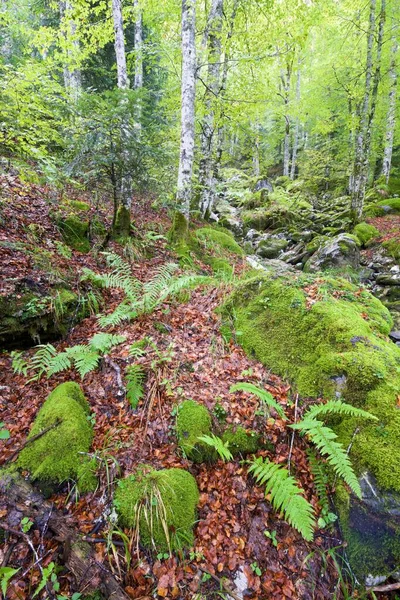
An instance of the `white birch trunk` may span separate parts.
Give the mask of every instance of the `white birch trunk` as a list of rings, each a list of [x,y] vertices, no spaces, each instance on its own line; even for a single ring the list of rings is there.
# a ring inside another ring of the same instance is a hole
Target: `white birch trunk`
[[[143,86],[143,37],[142,14],[142,10],[140,9],[138,0],[134,0],[134,6],[136,11],[135,30],[134,40],[135,50],[135,64],[134,87],[135,90],[141,90]],[[141,131],[142,103],[140,97],[137,101],[136,112],[136,126],[140,135]]]
[[[62,23],[63,33],[66,44],[65,61],[63,70],[64,86],[72,101],[76,102],[81,94],[82,86],[82,79],[80,69],[74,65],[80,52],[80,46],[79,41],[76,36],[77,27],[73,18],[71,18],[72,5],[70,0],[60,1],[60,15]]]
[[[292,155],[290,175],[291,180],[295,179],[296,168],[297,154],[299,141],[300,123],[299,117],[297,117],[295,127],[293,141]],[[299,110],[300,96],[301,77],[300,64],[301,62],[299,57],[298,66],[296,86],[296,96],[297,106]]]
[[[215,141],[215,111],[217,98],[220,92],[221,54],[221,39],[223,8],[223,0],[212,0],[212,4],[208,21],[208,66],[206,87],[205,94],[205,116],[202,123],[201,152],[202,154],[199,169],[200,197],[200,209],[203,216],[210,213],[215,200],[215,186],[213,162],[214,157]]]
[[[122,11],[122,4],[121,0],[112,0],[112,13],[114,25],[114,43],[117,67],[117,82],[118,88],[123,92],[129,89],[129,81],[127,72],[125,46]],[[129,119],[127,118],[125,122],[124,118],[121,127],[121,138],[123,150],[123,174],[121,180],[121,202],[122,206],[125,210],[125,218],[130,219],[130,215],[132,196],[132,180],[131,175],[127,166],[129,159],[129,152],[126,146],[131,134],[129,126]],[[127,104],[124,98],[122,100],[123,105]],[[125,233],[128,233],[125,228]]]
[[[285,112],[284,116],[285,120],[285,132],[283,146],[283,175],[289,177],[290,173],[290,119],[288,113],[290,90],[291,68],[291,63],[288,62],[286,66],[286,71],[281,70],[281,79]]]
[[[196,0],[182,0],[182,71],[181,94],[181,127],[180,156],[178,172],[177,192],[176,197],[179,211],[189,220],[192,191],[192,184],[194,153],[195,119],[195,102],[196,68],[195,25]]]
[[[393,40],[391,52],[391,58],[389,74],[390,80],[389,103],[386,124],[385,144],[384,151],[382,169],[381,173],[385,178],[387,185],[389,182],[393,149],[394,133],[395,129],[397,82],[397,54],[398,50],[397,33],[397,28],[393,19],[392,28],[393,26]]]

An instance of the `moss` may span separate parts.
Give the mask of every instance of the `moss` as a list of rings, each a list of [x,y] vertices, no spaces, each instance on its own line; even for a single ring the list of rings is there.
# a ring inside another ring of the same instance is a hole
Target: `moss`
[[[233,276],[234,269],[232,265],[226,260],[221,258],[217,258],[211,257],[208,262],[210,265],[214,273],[220,273],[225,274],[229,276]]]
[[[194,235],[197,239],[202,241],[207,244],[211,244],[211,248],[216,245],[223,249],[237,255],[242,256],[244,253],[242,249],[232,236],[222,231],[209,227],[206,227],[198,229],[194,232]]]
[[[158,471],[152,470],[147,473],[144,469],[139,470],[136,474],[120,481],[115,494],[115,503],[121,524],[126,527],[135,528],[139,525],[140,541],[145,547],[159,551],[175,550],[193,545],[194,538],[192,529],[196,519],[196,508],[199,498],[199,494],[196,482],[193,476],[185,470],[174,468]],[[166,535],[168,531],[168,540]]]
[[[187,457],[194,462],[198,463],[207,462],[213,462],[216,458],[216,454],[214,449],[208,445],[200,441],[198,438],[204,435],[210,435],[211,431],[211,417],[206,407],[192,400],[187,400],[180,405],[178,411],[176,424],[176,428],[179,446]]]
[[[222,438],[223,442],[228,444],[229,449],[234,456],[255,453],[260,447],[260,436],[255,432],[247,432],[243,427],[240,426],[236,427],[230,427],[223,433]]]
[[[57,387],[49,396],[39,411],[30,431],[28,439],[33,437],[45,429],[60,421],[62,422],[25,447],[20,454],[18,461],[19,467],[30,471],[32,478],[58,483],[71,478],[76,479],[82,464],[80,452],[87,453],[92,442],[93,430],[87,418],[88,410],[87,403],[78,385],[72,382],[67,382]]]
[[[238,287],[224,309],[236,318],[235,327],[242,332],[240,340],[246,350],[278,374],[287,377],[295,383],[300,394],[306,396],[334,398],[339,391],[348,402],[368,409],[380,419],[382,425],[366,424],[354,441],[352,452],[358,473],[368,467],[383,488],[393,487],[400,490],[400,411],[395,404],[400,384],[400,349],[386,338],[392,326],[390,314],[380,302],[369,293],[344,280],[308,276],[288,277],[277,280],[267,276],[259,275]],[[342,441],[347,445],[357,425],[348,419],[337,430]],[[338,391],[339,380],[345,381],[343,388]],[[308,299],[307,292],[311,284],[312,295]]]
[[[389,212],[392,213],[396,214],[400,214],[400,198],[396,197],[398,198],[390,198],[383,200],[379,201],[377,204],[378,207],[382,207],[385,213]]]
[[[397,260],[400,260],[400,239],[394,239],[394,238],[383,242],[382,245],[386,250],[388,254]]]
[[[368,242],[379,236],[379,231],[373,226],[367,223],[363,222],[356,225],[353,231],[353,233],[358,239],[362,246],[365,247]]]
[[[114,238],[128,238],[130,234],[131,222],[131,214],[129,209],[125,206],[121,205],[118,210],[115,224],[113,234]]]
[[[174,214],[173,222],[167,236],[170,243],[174,246],[187,246],[189,241],[189,235],[188,222],[185,216],[182,212],[176,211]]]
[[[98,484],[97,474],[98,466],[98,462],[95,458],[86,460],[82,459],[81,463],[78,468],[77,473],[77,480],[78,488],[79,492],[84,493],[95,490]]]
[[[87,203],[83,201],[70,200],[68,203],[69,206],[75,210],[73,211],[80,212],[88,212],[90,209],[90,205]]]
[[[81,218],[75,215],[70,215],[66,217],[57,217],[57,224],[60,230],[65,243],[72,248],[83,253],[86,253],[90,251],[90,245],[88,237],[89,227],[89,222],[81,219]]]

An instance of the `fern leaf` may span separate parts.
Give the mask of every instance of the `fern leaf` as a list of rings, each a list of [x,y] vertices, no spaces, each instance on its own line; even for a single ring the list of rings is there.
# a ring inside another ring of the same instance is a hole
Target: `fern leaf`
[[[164,299],[168,296],[168,285],[173,275],[179,266],[171,262],[159,267],[154,277],[149,281],[144,284],[143,289],[144,294],[142,300],[144,312],[150,312]]]
[[[143,384],[145,377],[145,371],[141,365],[134,364],[129,366],[126,370],[127,386],[127,397],[133,409],[136,409],[140,400],[144,397],[144,388]]]
[[[329,481],[328,475],[327,475],[324,463],[319,459],[317,457],[315,453],[311,448],[307,452],[308,459],[311,472],[314,478],[314,487],[315,487],[321,508],[326,511],[329,511],[330,508],[328,495],[327,488]]]
[[[206,435],[200,436],[198,439],[202,441],[208,445],[214,448],[222,460],[225,462],[232,460],[233,456],[228,447],[228,442],[223,442],[223,440],[213,434],[209,435],[211,436]]]
[[[56,356],[57,352],[55,348],[50,344],[42,345],[35,346],[39,348],[31,360],[30,366],[35,373],[36,371],[36,375],[33,379],[39,380],[43,374],[47,372],[51,364],[52,359]]]
[[[342,445],[335,441],[337,437],[333,430],[326,426],[320,421],[313,419],[304,419],[298,423],[291,425],[292,428],[308,435],[313,443],[319,451],[321,455],[326,456],[327,462],[331,464],[336,473],[347,483],[355,495],[361,498],[361,489],[357,478],[353,470],[350,459]]]
[[[66,350],[57,354],[50,360],[46,373],[48,378],[57,373],[70,368],[71,366],[71,362],[69,354]]]
[[[313,419],[318,416],[319,417],[326,415],[335,414],[358,417],[378,421],[377,417],[368,412],[338,400],[332,400],[322,404],[317,404],[310,407],[304,415],[304,420]]]
[[[103,315],[99,317],[98,321],[100,326],[103,327],[113,326],[114,327],[120,325],[124,321],[129,320],[136,317],[137,313],[133,312],[130,304],[123,302],[117,306],[117,308],[113,312],[107,315]]]
[[[275,510],[282,511],[290,525],[299,531],[304,538],[310,542],[313,538],[313,532],[315,524],[315,515],[314,510],[310,503],[304,498],[302,489],[298,487],[295,479],[289,474],[288,470],[276,464],[271,462],[266,458],[259,457],[249,463],[249,472],[252,473],[258,484],[265,485],[265,495],[271,494],[271,503]]]
[[[100,359],[100,355],[97,351],[93,350],[88,346],[83,346],[81,350],[74,352],[73,358],[75,367],[80,375],[82,380],[86,374],[93,370],[97,368]],[[74,348],[78,348],[76,345]]]
[[[117,335],[101,332],[94,335],[89,342],[89,346],[93,349],[103,354],[108,352],[110,349],[126,340],[126,337],[122,335]]]
[[[12,359],[12,368],[14,373],[21,374],[27,377],[27,373],[29,366],[28,362],[23,358],[23,352],[17,351],[12,351],[10,355]]]
[[[243,391],[254,394],[264,402],[269,408],[273,408],[283,420],[288,420],[282,408],[275,400],[271,394],[255,385],[250,383],[243,382],[231,386],[230,391],[232,393],[236,391]]]

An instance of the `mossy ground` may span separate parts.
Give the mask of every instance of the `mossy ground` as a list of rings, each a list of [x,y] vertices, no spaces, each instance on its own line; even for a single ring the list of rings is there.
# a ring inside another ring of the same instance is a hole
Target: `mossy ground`
[[[235,317],[236,328],[242,332],[240,340],[245,349],[275,372],[292,380],[302,396],[333,398],[340,392],[348,402],[368,409],[379,418],[379,424],[364,424],[353,442],[352,453],[357,471],[369,468],[381,487],[400,489],[400,411],[396,405],[400,384],[400,349],[386,338],[393,322],[386,308],[368,292],[342,280],[303,275],[296,278],[282,278],[277,280],[267,276],[259,276],[245,283],[237,289],[226,305],[226,310]],[[337,429],[341,441],[347,445],[357,427],[357,422],[347,418]],[[338,386],[341,377],[345,383]]]
[[[225,430],[222,436],[222,440],[224,443],[228,443],[228,447],[233,456],[243,456],[257,452],[260,447],[260,436],[255,432],[247,432],[243,427],[240,426],[236,427],[230,427]]]
[[[58,216],[57,220],[57,224],[61,232],[64,242],[70,247],[85,254],[90,251],[90,243],[88,238],[89,226],[89,222],[84,220],[78,216],[73,214],[65,217]]]
[[[196,230],[194,233],[195,237],[206,245],[212,248],[216,245],[220,247],[221,249],[226,250],[236,255],[241,256],[244,254],[243,250],[235,240],[231,234],[216,228],[208,227],[204,227]]]
[[[140,541],[146,548],[162,551],[176,550],[193,545],[193,528],[196,518],[196,509],[199,499],[199,493],[195,479],[190,473],[182,469],[173,468],[156,471],[140,470],[135,474],[119,482],[115,495],[115,502],[120,522],[123,526],[135,529],[139,528]]]
[[[192,400],[185,400],[179,407],[176,422],[176,429],[179,446],[187,457],[194,462],[198,463],[207,462],[213,462],[216,458],[216,454],[214,449],[203,442],[198,438],[204,435],[210,435],[211,431],[211,417],[206,407]]]
[[[20,454],[18,461],[18,466],[23,469],[27,469],[31,474],[31,478],[54,483],[60,483],[69,479],[77,479],[82,467],[82,457],[79,453],[88,453],[92,441],[93,431],[87,418],[89,410],[87,402],[79,386],[73,382],[67,382],[56,387],[46,400],[39,412],[31,428],[28,439],[33,437],[60,420],[60,424],[56,426],[24,448]],[[85,492],[88,488],[88,478],[83,486]]]
[[[367,223],[363,222],[356,225],[352,233],[357,237],[360,242],[362,246],[366,246],[368,242],[379,236],[379,231],[373,226]]]

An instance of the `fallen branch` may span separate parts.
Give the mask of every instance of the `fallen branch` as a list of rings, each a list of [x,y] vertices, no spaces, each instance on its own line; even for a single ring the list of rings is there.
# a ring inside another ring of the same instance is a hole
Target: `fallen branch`
[[[57,419],[54,423],[41,431],[37,434],[25,440],[19,448],[13,452],[10,456],[5,462],[4,464],[9,464],[7,463],[12,462],[25,447],[40,438],[44,435],[49,431],[57,427],[62,423],[62,419]]]
[[[128,600],[128,596],[110,571],[97,561],[95,554],[90,545],[84,541],[83,537],[77,530],[73,523],[72,518],[55,509],[53,505],[44,499],[42,495],[35,491],[31,484],[18,475],[1,474],[0,479],[0,503],[6,510],[6,516],[1,526],[12,534],[24,538],[31,548],[32,542],[28,536],[12,527],[17,517],[19,522],[25,516],[32,520],[39,530],[46,528],[53,533],[54,538],[63,545],[63,561],[76,580],[78,588],[86,593],[98,590],[107,598],[114,600]],[[34,555],[38,554],[33,547]]]
[[[114,361],[108,356],[105,356],[104,359],[105,364],[106,364],[113,368],[116,374],[116,376],[118,388],[117,396],[122,399],[124,399],[126,394],[126,389],[123,383],[121,374],[121,370],[118,364]]]
[[[400,582],[396,582],[396,583],[389,584],[377,586],[371,588],[367,588],[368,593],[369,592],[389,592],[393,591],[398,590],[400,589]]]

